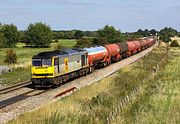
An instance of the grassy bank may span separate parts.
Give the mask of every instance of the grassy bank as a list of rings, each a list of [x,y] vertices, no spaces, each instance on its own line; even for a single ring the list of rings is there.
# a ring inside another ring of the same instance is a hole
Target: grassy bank
[[[13,69],[13,71],[3,75],[0,75],[0,80],[1,84],[7,84],[9,85],[21,82],[30,80],[31,78],[31,72],[30,74],[31,70],[29,66],[28,68],[21,68]]]
[[[180,123],[180,71],[180,65],[179,67],[180,59],[180,49],[173,48],[171,52],[171,59],[170,59],[165,67],[146,88],[144,93],[140,95],[132,105],[130,105],[128,109],[124,115],[124,119],[123,121],[121,116],[118,121],[120,121],[124,123],[135,123],[140,124],[138,123],[149,124],[149,123],[156,124],[160,124],[164,123],[169,124],[176,124]]]
[[[119,101],[120,101],[128,94],[132,91],[132,89],[140,83],[153,72],[153,67],[158,64],[160,60],[164,57],[166,50],[166,45],[162,43],[159,47],[153,50],[150,55],[147,56],[137,62],[122,69],[113,76],[104,79],[78,91],[73,94],[58,101],[52,104],[47,105],[33,112],[27,113],[22,115],[17,119],[10,122],[14,124],[29,123],[29,122],[34,123],[78,123],[76,124],[83,123],[83,124],[90,123],[106,123],[106,119],[109,114],[113,109],[117,107]]]

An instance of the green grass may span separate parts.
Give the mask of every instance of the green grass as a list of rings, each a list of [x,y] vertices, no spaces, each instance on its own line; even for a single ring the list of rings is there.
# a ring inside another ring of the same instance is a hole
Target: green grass
[[[159,62],[164,56],[166,49],[166,45],[161,44],[158,48],[154,49],[150,55],[145,57],[137,62],[122,69],[118,72],[114,76],[108,77],[102,80],[80,90],[71,95],[60,100],[52,104],[47,105],[33,112],[27,113],[22,115],[17,119],[10,122],[11,124],[27,123],[31,122],[32,124],[39,123],[48,123],[46,124],[55,123],[75,123],[79,124],[96,123],[106,123],[106,119],[108,115],[113,109],[117,107],[117,102],[122,100],[125,96],[131,92],[133,87],[134,87],[140,83],[149,75],[152,73],[152,68],[159,63]]]
[[[50,48],[24,48],[25,44],[21,43],[19,43],[15,46],[17,47],[12,49],[17,53],[18,61],[19,64],[23,64],[27,62],[31,62],[31,60],[32,56],[40,52],[53,50],[55,45],[58,44],[60,44],[65,47],[70,48],[74,46],[75,46],[76,42],[76,40],[72,40],[67,39],[63,40],[59,40],[59,42],[57,43],[52,43]],[[3,48],[5,49],[0,49],[0,65],[4,65],[3,61],[4,59],[5,54],[4,52],[9,48]]]
[[[127,113],[123,116],[127,119],[122,123],[148,124],[152,123],[153,124],[176,124],[180,123],[180,65],[179,67],[180,59],[180,49],[173,49],[174,54],[171,54],[171,59],[170,59],[165,67],[156,77],[145,90],[145,92],[139,96],[135,103],[132,104],[127,111]],[[119,120],[117,121],[121,121],[123,120]]]
[[[55,44],[56,43],[52,43],[50,48],[24,48],[25,44],[21,43],[19,43],[15,46],[17,47],[12,49],[17,53],[17,64],[15,65],[10,65],[14,68],[15,68],[13,72],[12,73],[8,73],[0,76],[0,79],[3,79],[3,82],[6,84],[11,84],[26,80],[30,80],[30,71],[29,67],[31,64],[32,56],[40,52],[46,51],[50,51],[55,49],[55,45],[60,44],[64,47],[68,47],[69,48],[73,47],[76,43],[76,40],[70,40],[66,39],[68,40],[59,40],[59,42]],[[3,61],[4,61],[5,54],[4,52],[9,48],[2,48],[4,49],[0,49],[0,65],[5,65]],[[15,67],[25,67],[22,71],[18,71],[20,70]],[[17,81],[13,79],[15,79],[20,79]]]
[[[65,47],[70,48],[74,47],[76,44],[76,40],[72,39],[73,40],[67,39],[62,40],[64,39],[58,41],[60,42],[57,43],[52,43],[51,47],[52,46],[53,46],[57,44],[59,44]]]
[[[53,48],[13,48],[13,49],[16,53],[17,54],[17,58],[18,64],[24,64],[28,62],[32,62],[31,61],[32,56],[40,52],[53,50]],[[4,50],[5,51],[9,48],[3,48],[5,49],[1,49],[0,52],[0,59],[1,57],[0,61],[0,65],[4,65],[3,61],[5,56]]]
[[[4,75],[0,75],[1,83],[5,84],[9,84],[9,85],[21,82],[30,80],[31,77],[30,68],[19,68],[15,69],[11,72],[8,73]]]

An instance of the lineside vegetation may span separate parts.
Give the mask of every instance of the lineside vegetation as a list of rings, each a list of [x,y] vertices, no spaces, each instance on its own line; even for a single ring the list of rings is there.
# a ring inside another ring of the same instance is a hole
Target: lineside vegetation
[[[149,83],[149,85],[145,88],[145,92],[143,94],[139,95],[135,102],[130,105],[128,109],[124,112],[123,117],[119,116],[116,121],[116,122],[129,123],[139,124],[140,123],[151,123],[155,124],[162,123],[172,124],[176,124],[180,123],[180,98],[179,100],[180,92],[180,65],[179,67],[180,59],[180,49],[178,48],[172,48],[171,51],[170,57],[167,64],[163,70],[157,75],[153,81]]]
[[[132,88],[139,84],[153,72],[153,67],[156,66],[166,53],[167,45],[162,42],[157,48],[153,50],[150,54],[137,62],[122,69],[113,76],[104,79],[78,91],[71,95],[60,100],[55,103],[47,105],[33,112],[24,114],[15,120],[8,122],[13,124],[22,123],[48,123],[46,124],[55,123],[75,123],[79,124],[80,123],[84,124],[88,122],[89,123],[107,123],[107,118],[109,114],[112,110],[118,106],[118,101],[120,101],[127,95],[132,91]],[[118,118],[120,123],[123,120],[124,123],[132,122],[131,117],[136,115],[134,114],[130,115],[132,109],[134,113],[136,109],[133,108],[133,102],[129,109],[122,114],[126,117],[131,116],[128,118]],[[148,83],[156,82],[157,78],[156,78],[144,83],[150,84]],[[150,90],[146,90],[143,99],[147,94],[152,95]],[[173,57],[168,58],[171,62],[173,59]],[[174,55],[170,52],[171,56]],[[164,67],[163,64],[160,68]],[[172,78],[169,78],[170,82]],[[177,77],[176,80],[180,80]],[[176,76],[178,77],[178,72]],[[161,80],[164,80],[165,76],[164,78]]]

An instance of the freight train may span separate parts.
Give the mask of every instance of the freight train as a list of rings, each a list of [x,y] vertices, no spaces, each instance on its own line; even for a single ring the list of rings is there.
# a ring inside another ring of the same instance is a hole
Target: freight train
[[[101,67],[105,67],[112,63],[112,62],[116,62],[124,58],[126,58],[130,56],[146,49],[154,45],[156,41],[156,38],[152,37],[148,37],[150,38],[146,38],[139,40],[135,41],[121,42],[122,43],[109,44],[102,46],[98,46],[81,49],[82,48],[77,48],[67,49],[57,50],[46,52],[42,52],[32,57],[32,66],[31,71],[32,75],[31,79],[33,86],[39,86],[43,87],[50,86],[57,86],[63,83],[68,81],[68,80],[83,76],[89,73],[91,73],[97,68]]]

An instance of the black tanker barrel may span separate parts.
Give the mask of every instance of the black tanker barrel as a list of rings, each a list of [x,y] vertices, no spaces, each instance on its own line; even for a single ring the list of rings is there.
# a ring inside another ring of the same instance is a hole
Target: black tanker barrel
[[[120,48],[120,53],[123,53],[128,51],[128,46],[126,42],[119,42],[121,43],[116,43]]]

